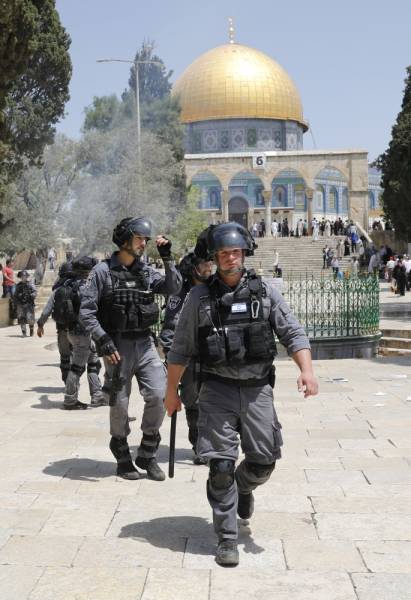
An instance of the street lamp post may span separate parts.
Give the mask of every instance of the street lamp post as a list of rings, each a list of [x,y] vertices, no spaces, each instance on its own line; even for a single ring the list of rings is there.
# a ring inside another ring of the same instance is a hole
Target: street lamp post
[[[111,59],[99,59],[95,62],[101,63],[114,62],[130,63],[135,65],[135,89],[136,111],[137,140],[137,153],[138,173],[139,188],[142,192],[141,167],[141,130],[140,111],[139,88],[139,71],[138,66],[141,64],[153,64],[160,67],[162,66],[162,62],[151,60],[145,60],[115,59],[109,58]]]

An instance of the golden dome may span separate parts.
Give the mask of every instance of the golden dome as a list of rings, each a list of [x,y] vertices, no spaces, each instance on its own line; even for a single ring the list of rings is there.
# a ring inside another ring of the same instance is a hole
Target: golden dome
[[[203,54],[188,67],[174,85],[172,93],[179,96],[182,109],[181,118],[183,123],[220,119],[253,118],[288,120],[298,121],[307,130],[307,126],[303,119],[302,104],[296,87],[286,72],[277,62],[258,50],[235,43],[229,43],[215,48]]]

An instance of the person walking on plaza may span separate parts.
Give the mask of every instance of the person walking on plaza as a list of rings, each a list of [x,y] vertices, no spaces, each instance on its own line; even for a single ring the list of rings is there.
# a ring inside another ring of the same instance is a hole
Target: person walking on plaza
[[[150,329],[159,320],[159,310],[153,294],[174,295],[179,293],[182,281],[180,273],[176,270],[171,254],[171,241],[159,234],[155,240],[159,254],[163,261],[165,270],[164,276],[144,262],[142,258],[146,245],[152,236],[152,224],[146,217],[124,218],[114,229],[112,239],[119,249],[107,260],[103,261],[94,267],[82,291],[82,300],[80,310],[80,322],[91,335],[104,359],[106,374],[110,387],[110,448],[117,461],[117,474],[126,479],[138,479],[142,476],[133,463],[127,439],[130,432],[128,410],[132,381],[135,375],[144,401],[144,409],[141,427],[143,434],[137,455],[136,466],[146,471],[150,479],[162,481],[166,476],[157,463],[156,454],[161,439],[159,431],[164,417],[164,400],[166,381],[165,368],[155,348]]]
[[[397,263],[393,270],[393,278],[395,279],[397,287],[396,286],[397,292],[400,296],[405,296],[406,282],[406,268],[403,260],[403,256],[399,254]]]
[[[278,236],[278,224],[275,218],[272,222],[271,227],[272,236],[275,238],[279,237]]]
[[[274,333],[287,349],[301,371],[298,381],[298,388],[306,396],[317,394],[317,384],[313,374],[309,342],[302,327],[296,320],[279,292],[255,273],[244,268],[244,258],[253,254],[255,244],[248,231],[236,223],[226,223],[218,226],[210,226],[206,235],[199,239],[194,252],[205,259],[214,259],[218,271],[207,282],[192,289],[182,310],[168,358],[168,383],[165,404],[169,416],[181,408],[178,385],[186,367],[195,356],[200,358],[203,383],[199,394],[198,454],[209,462],[209,475],[207,483],[207,497],[213,512],[214,528],[218,538],[216,563],[226,566],[235,566],[240,561],[237,546],[238,531],[237,516],[246,520],[252,516],[254,508],[253,491],[269,479],[281,454],[282,439],[280,426],[273,404],[274,371],[273,362],[276,352]],[[245,458],[236,468],[240,440]]]
[[[342,259],[344,254],[344,243],[342,239],[339,239],[337,243],[336,250],[338,259]]]
[[[16,286],[12,261],[11,259],[6,259],[6,265],[3,269],[3,275],[4,297],[13,298]]]
[[[34,335],[35,313],[35,300],[37,293],[35,286],[29,281],[30,277],[28,271],[25,270],[18,272],[17,276],[21,281],[17,283],[13,299],[14,304],[15,302],[18,324],[20,325],[23,337],[27,337],[27,325],[29,325],[30,338]]]
[[[56,266],[56,256],[57,258],[56,252],[54,248],[50,248],[48,252],[48,256],[49,268],[50,269],[54,271]]]
[[[71,276],[71,262],[64,262],[59,269],[58,278],[54,284],[50,295],[37,322],[37,336],[41,338],[44,334],[44,326],[51,314],[55,321],[57,334],[57,344],[60,357],[60,366],[61,376],[64,384],[66,383],[67,377],[70,370],[72,355],[72,348],[68,336],[68,329],[64,323],[64,318],[62,323],[58,321],[63,313],[64,316],[64,310],[60,310],[58,303],[55,307],[55,296],[57,289],[63,285]]]
[[[319,224],[316,218],[314,218],[312,222],[312,237],[313,241],[318,241],[319,237]]]
[[[98,262],[94,257],[84,256],[73,261],[71,268],[72,276],[63,283],[57,290],[55,296],[55,305],[61,306],[62,313],[58,321],[62,322],[64,318],[68,333],[68,340],[72,348],[72,358],[65,385],[63,409],[68,410],[88,409],[88,404],[82,402],[78,399],[80,384],[80,379],[87,366],[87,376],[91,400],[91,406],[101,406],[108,403],[103,396],[99,373],[101,365],[96,352],[96,348],[90,334],[85,331],[78,318],[81,299],[81,293],[89,273]]]
[[[197,257],[193,252],[189,252],[181,261],[177,267],[182,276],[183,284],[180,293],[169,297],[166,306],[163,325],[159,337],[159,342],[163,350],[166,359],[172,343],[176,326],[186,297],[193,286],[205,283],[212,273],[212,262]],[[198,396],[201,383],[200,378],[200,370],[198,361],[192,360],[188,366],[181,380],[180,389],[180,396],[185,409],[186,420],[188,427],[188,437],[193,449],[193,463],[197,465],[205,464],[204,460],[197,454],[198,422]]]
[[[337,257],[336,256],[333,256],[332,260],[331,258],[331,267],[333,271],[334,277],[334,279],[337,279],[338,272],[339,270],[339,261]]]

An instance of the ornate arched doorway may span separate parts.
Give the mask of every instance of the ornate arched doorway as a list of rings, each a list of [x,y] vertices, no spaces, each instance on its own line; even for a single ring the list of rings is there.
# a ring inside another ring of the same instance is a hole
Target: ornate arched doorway
[[[229,200],[228,209],[229,221],[234,221],[248,228],[248,204],[246,200],[240,197],[234,197]]]

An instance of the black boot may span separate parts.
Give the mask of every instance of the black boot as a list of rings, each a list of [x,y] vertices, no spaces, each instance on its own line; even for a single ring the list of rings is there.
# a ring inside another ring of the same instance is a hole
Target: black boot
[[[136,460],[136,464],[139,468],[147,471],[147,477],[152,480],[157,481],[164,481],[166,477],[165,474],[159,466],[155,457],[148,458],[137,456]]]
[[[251,518],[254,511],[254,498],[252,492],[245,494],[238,492],[238,502],[237,513],[240,518],[245,520]]]
[[[127,438],[119,438],[111,437],[109,448],[117,461],[117,474],[118,476],[128,480],[138,480],[141,476],[137,469],[134,466],[127,441]]]
[[[228,539],[223,539],[218,543],[215,560],[219,565],[226,566],[237,566],[239,563],[239,556],[237,544],[236,540]]]
[[[30,336],[31,337],[33,337],[34,333],[34,326],[29,326]]]

